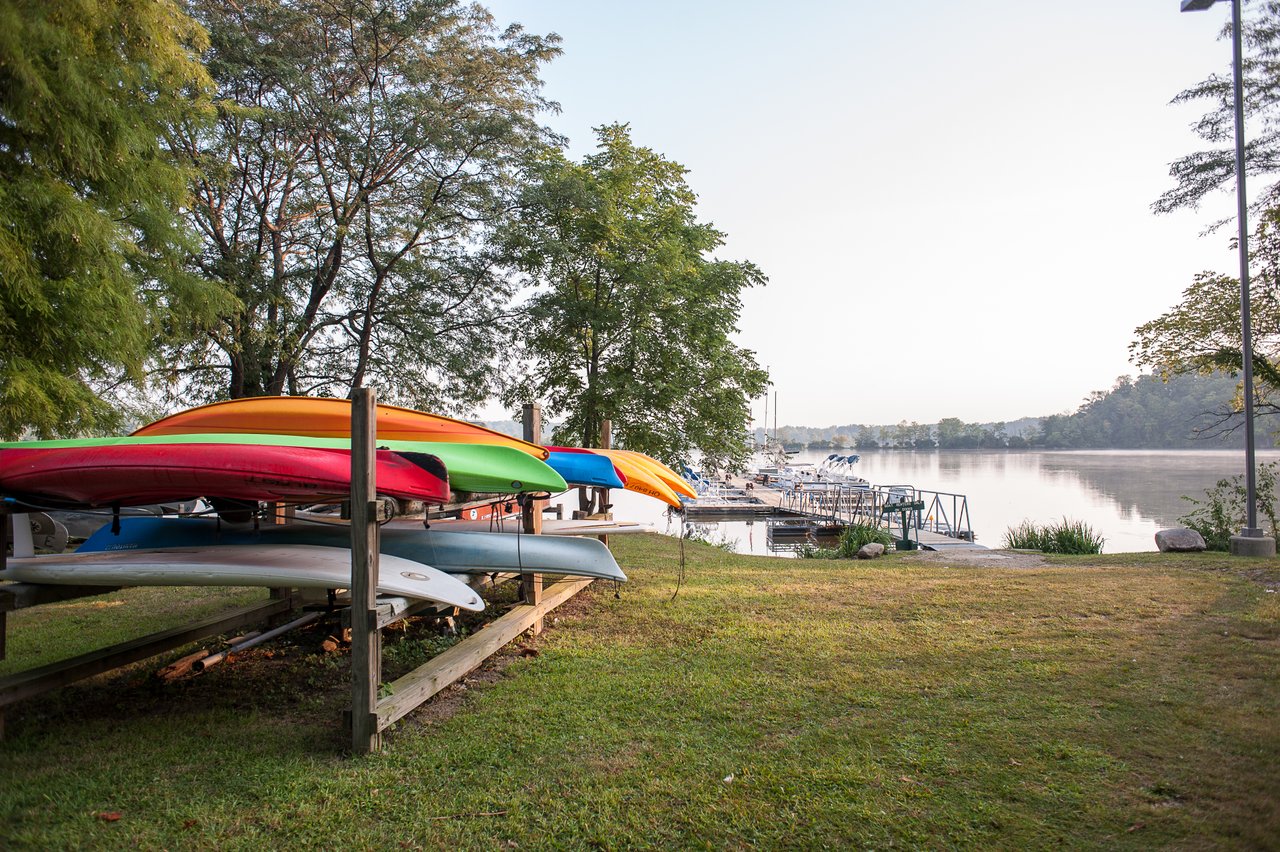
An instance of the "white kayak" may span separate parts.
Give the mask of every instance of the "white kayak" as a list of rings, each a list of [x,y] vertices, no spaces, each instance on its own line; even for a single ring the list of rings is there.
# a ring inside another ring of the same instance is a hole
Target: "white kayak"
[[[55,584],[129,586],[148,585],[285,587],[296,588],[349,588],[351,583],[351,550],[309,545],[232,545],[220,546],[110,551],[10,558],[0,580]],[[474,611],[484,610],[484,602],[469,585],[428,565],[383,553],[379,558],[378,592],[440,603]]]
[[[549,518],[543,520],[542,534],[552,536],[585,536],[614,535],[653,532],[653,524],[639,522],[581,519],[559,519]],[[466,519],[434,519],[430,521],[430,529],[443,531],[522,533],[521,518],[515,517],[495,522],[485,519],[472,520]],[[388,523],[393,526],[422,528],[422,519],[396,518]]]

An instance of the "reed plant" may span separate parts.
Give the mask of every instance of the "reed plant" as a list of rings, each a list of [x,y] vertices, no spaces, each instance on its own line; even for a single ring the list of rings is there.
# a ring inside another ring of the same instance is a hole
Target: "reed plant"
[[[852,524],[847,526],[841,535],[837,553],[840,558],[855,558],[858,552],[866,543],[881,543],[887,550],[892,549],[894,542],[892,535],[884,528],[877,526],[865,524]]]
[[[849,559],[856,558],[858,552],[866,543],[880,543],[888,550],[894,547],[894,538],[885,528],[864,524],[851,524],[842,532],[838,545],[834,548],[827,548],[814,545],[804,545],[797,549],[797,555],[802,558],[821,559]]]
[[[1004,538],[1004,547],[1014,549],[1031,549],[1049,553],[1083,555],[1101,553],[1106,540],[1083,521],[1071,520],[1064,517],[1061,521],[1040,526],[1028,520],[1023,521],[1015,527],[1007,529]]]

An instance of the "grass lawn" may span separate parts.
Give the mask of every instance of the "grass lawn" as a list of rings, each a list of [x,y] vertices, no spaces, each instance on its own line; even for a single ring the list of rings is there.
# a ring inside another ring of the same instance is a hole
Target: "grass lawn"
[[[345,758],[337,719],[346,699],[347,658],[319,650],[328,627],[188,679],[161,685],[149,673],[175,655],[11,708],[0,754],[0,847],[240,848],[859,847],[1275,848],[1280,836],[1280,565],[1205,554],[1063,557],[1035,570],[912,564],[902,555],[867,563],[745,557],[693,543],[677,595],[679,541],[661,536],[620,536],[613,547],[631,579],[615,599],[612,586],[599,582],[561,610],[545,635],[505,658],[505,669],[445,694],[391,730],[381,755]],[[38,609],[10,617],[10,671],[41,651],[46,631],[62,653],[118,639],[101,631],[134,624],[139,634],[181,614],[193,590],[121,592],[67,629]],[[410,665],[442,643],[420,631],[387,634],[389,668]]]

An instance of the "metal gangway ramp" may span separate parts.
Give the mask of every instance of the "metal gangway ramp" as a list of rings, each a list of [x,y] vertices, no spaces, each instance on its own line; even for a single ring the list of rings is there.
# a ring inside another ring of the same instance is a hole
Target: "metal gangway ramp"
[[[919,547],[932,550],[973,548],[986,549],[974,542],[966,495],[920,489],[906,485],[859,486],[834,483],[804,483],[800,487],[782,491],[778,508],[805,516],[821,523],[837,525],[859,524],[882,527],[898,540],[908,539]],[[911,507],[907,512],[893,510],[892,506],[905,504]]]

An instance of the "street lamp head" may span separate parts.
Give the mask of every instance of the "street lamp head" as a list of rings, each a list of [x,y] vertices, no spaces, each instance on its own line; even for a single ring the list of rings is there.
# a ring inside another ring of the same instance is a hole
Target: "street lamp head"
[[[1181,7],[1181,12],[1196,11],[1201,11],[1209,9],[1218,0],[1182,0]]]

